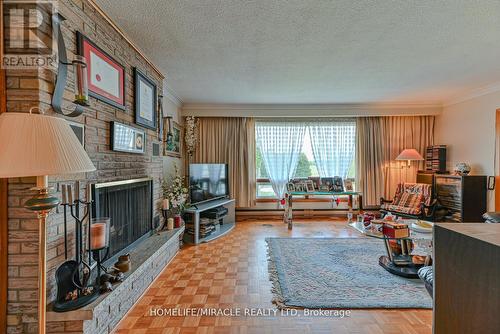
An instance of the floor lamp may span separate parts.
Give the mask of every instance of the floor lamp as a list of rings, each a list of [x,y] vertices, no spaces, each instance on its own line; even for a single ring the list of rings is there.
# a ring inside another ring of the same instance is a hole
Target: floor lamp
[[[407,174],[408,170],[411,166],[411,161],[423,161],[424,159],[416,149],[404,149],[398,156],[395,160],[398,161],[407,161],[407,166],[406,164],[407,169],[405,171],[405,179],[407,179]],[[401,171],[400,173],[400,183],[401,181]],[[403,167],[400,168],[403,169]]]
[[[39,272],[38,323],[39,333],[45,334],[46,296],[46,220],[50,211],[59,204],[59,198],[50,195],[48,185],[48,175],[74,174],[96,170],[94,166],[81,144],[67,122],[63,119],[39,114],[32,114],[30,109],[30,113],[21,113],[7,112],[0,115],[0,178],[21,177],[29,177],[36,176],[37,180],[36,189],[36,195],[25,203],[25,208],[36,212],[39,220]]]

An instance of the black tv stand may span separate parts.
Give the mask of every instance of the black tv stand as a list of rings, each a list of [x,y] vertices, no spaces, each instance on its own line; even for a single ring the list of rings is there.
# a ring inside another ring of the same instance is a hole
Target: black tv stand
[[[235,199],[221,198],[193,205],[185,210],[185,214],[191,214],[194,227],[194,236],[187,233],[184,234],[184,242],[189,243],[198,244],[204,242],[208,242],[218,238],[230,232],[235,226]],[[220,206],[228,207],[228,214],[221,218],[223,222],[220,227],[219,231],[213,233],[201,239],[199,234],[200,228],[200,213]]]

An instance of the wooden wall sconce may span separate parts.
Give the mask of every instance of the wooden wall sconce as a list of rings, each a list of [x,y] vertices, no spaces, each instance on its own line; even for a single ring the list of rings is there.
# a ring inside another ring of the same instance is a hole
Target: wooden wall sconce
[[[66,19],[58,13],[52,16],[52,24],[57,34],[58,56],[58,69],[55,88],[52,98],[52,108],[58,113],[70,117],[76,117],[82,114],[85,106],[89,106],[89,101],[87,77],[87,64],[85,58],[82,56],[77,55],[72,62],[68,62],[65,44],[61,29],[61,23]],[[72,103],[76,104],[76,108],[72,112],[65,114],[62,110],[62,102],[67,79],[68,66],[73,66],[74,72],[74,81],[75,99]]]

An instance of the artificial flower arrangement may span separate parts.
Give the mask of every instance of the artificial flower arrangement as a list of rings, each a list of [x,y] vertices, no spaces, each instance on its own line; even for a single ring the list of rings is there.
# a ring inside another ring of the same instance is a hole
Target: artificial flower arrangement
[[[172,208],[177,214],[181,214],[183,212],[188,196],[188,188],[184,184],[184,178],[180,175],[176,164],[175,167],[175,175],[172,181],[167,183],[166,180],[163,180],[162,185],[163,193],[163,197],[168,200]]]
[[[196,149],[196,145],[198,140],[197,127],[197,119],[193,116],[187,116],[185,120],[185,137],[186,151],[189,157],[191,157],[194,153]]]

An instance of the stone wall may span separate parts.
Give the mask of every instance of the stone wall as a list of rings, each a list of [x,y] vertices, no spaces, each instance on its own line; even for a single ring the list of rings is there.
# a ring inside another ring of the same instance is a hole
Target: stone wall
[[[49,182],[58,194],[60,182],[68,183],[78,179],[82,181],[81,193],[82,197],[87,183],[127,179],[148,176],[154,179],[154,203],[157,216],[161,197],[162,157],[153,157],[152,152],[152,143],[158,143],[156,131],[146,130],[146,153],[141,155],[114,152],[110,150],[110,121],[117,121],[139,127],[134,122],[133,68],[137,67],[156,82],[159,92],[163,90],[162,75],[157,72],[86,0],[58,0],[60,13],[67,19],[62,28],[69,60],[76,52],[76,31],[80,31],[124,66],[126,74],[126,110],[122,111],[94,98],[89,99],[91,106],[86,109],[84,114],[71,120],[85,125],[85,148],[96,167],[97,171],[90,173],[60,177],[50,177]],[[9,243],[8,248],[8,333],[37,333],[38,223],[35,215],[23,208],[23,204],[32,194],[31,188],[34,184],[34,178],[9,179],[8,212]],[[55,69],[42,69],[38,70],[10,70],[6,71],[7,89],[7,112],[26,112],[35,105],[50,115],[54,115],[50,102],[55,83]],[[47,273],[47,295],[49,303],[55,298],[54,275],[55,270],[64,260],[63,218],[61,212],[54,210],[48,218]],[[69,73],[68,84],[65,94],[65,106],[71,107],[70,102],[73,96],[72,73]],[[70,234],[70,258],[73,254],[73,224],[69,224]]]

